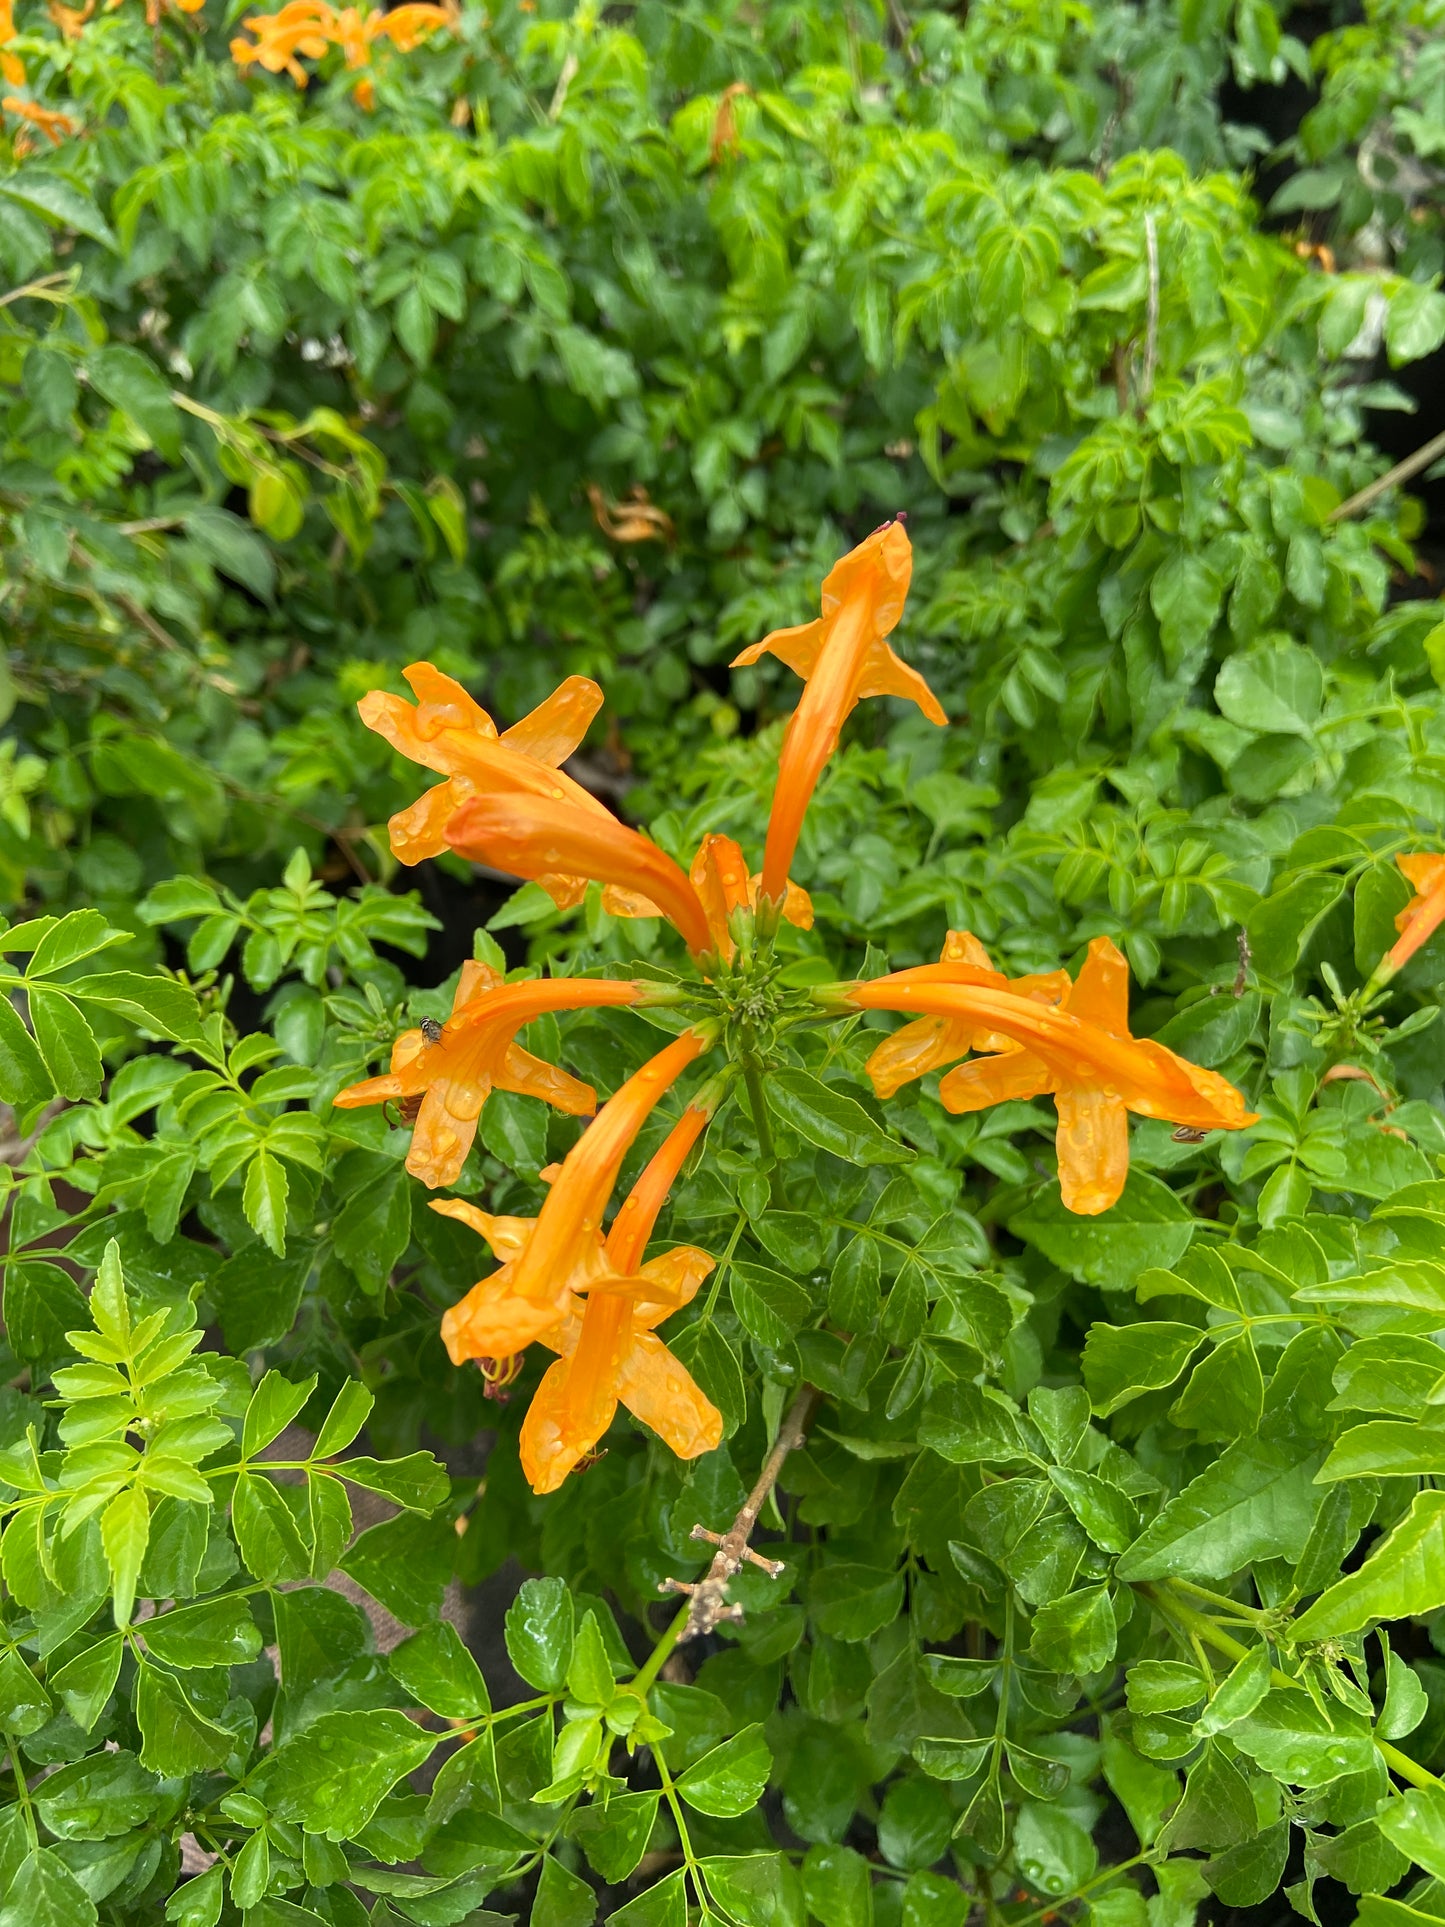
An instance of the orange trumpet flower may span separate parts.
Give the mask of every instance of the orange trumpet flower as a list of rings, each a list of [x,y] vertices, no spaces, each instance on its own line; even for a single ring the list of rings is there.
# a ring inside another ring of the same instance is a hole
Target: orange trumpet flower
[[[635,982],[578,978],[530,980],[508,986],[488,965],[471,961],[463,967],[449,1020],[401,1033],[393,1048],[390,1072],[344,1089],[332,1101],[340,1108],[354,1108],[396,1099],[405,1106],[419,1103],[406,1169],[431,1189],[456,1181],[474,1140],[482,1107],[493,1088],[536,1097],[571,1115],[589,1115],[597,1105],[593,1088],[517,1046],[515,1032],[545,1012],[596,1006],[628,1006],[656,993]]]
[[[691,1299],[715,1262],[699,1249],[679,1246],[643,1264],[642,1255],[668,1191],[710,1117],[706,1106],[690,1105],[645,1170],[615,1220],[603,1253],[608,1276],[593,1281],[580,1316],[575,1307],[542,1341],[561,1354],[543,1377],[524,1421],[520,1439],[522,1466],[535,1492],[553,1492],[606,1433],[620,1401],[684,1459],[714,1449],[722,1439],[722,1417],[652,1328]]]
[[[298,57],[319,59],[332,44],[343,50],[348,70],[370,66],[374,42],[389,38],[400,51],[411,51],[430,31],[457,25],[457,8],[413,0],[390,11],[363,12],[353,6],[337,10],[324,0],[289,0],[276,14],[251,16],[242,23],[244,30],[255,36],[254,43],[238,36],[229,44],[233,61],[240,68],[256,62],[270,72],[286,71],[301,89],[310,80]],[[368,109],[374,104],[374,86],[368,77],[357,86],[359,104]]]
[[[526,794],[567,802],[611,821],[605,807],[557,766],[575,752],[604,699],[600,687],[588,678],[572,676],[525,718],[500,734],[490,716],[458,682],[423,661],[409,665],[402,673],[418,698],[416,705],[386,691],[371,691],[357,704],[362,721],[404,755],[448,778],[389,820],[390,848],[401,862],[411,865],[447,849],[446,825],[462,804],[477,794]],[[585,877],[540,877],[559,908],[573,908],[585,895]]]
[[[1424,945],[1445,920],[1445,856],[1434,854],[1397,855],[1396,863],[1416,893],[1394,922],[1399,938],[1376,968],[1372,982],[1384,983],[1394,976]]]
[[[1009,1049],[1008,1041],[966,1019],[931,1015],[914,1020],[886,1038],[871,1054],[865,1068],[879,1098],[895,1096],[900,1087],[975,1050],[992,1051]],[[893,982],[972,985],[1006,991],[1046,1004],[1057,1005],[1071,986],[1067,971],[1058,971],[1009,979],[994,969],[982,944],[968,931],[949,931],[938,963],[893,974]]]
[[[535,881],[557,873],[574,873],[603,882],[624,894],[603,904],[621,914],[664,915],[677,927],[695,956],[709,951],[712,941],[704,906],[687,875],[655,843],[602,810],[584,811],[571,803],[532,796],[477,796],[463,804],[446,826],[447,842],[459,854]]]
[[[601,1233],[602,1218],[626,1153],[658,1100],[711,1040],[694,1029],[674,1040],[621,1086],[567,1156],[535,1220],[495,1218],[460,1200],[433,1201],[433,1208],[480,1231],[504,1263],[501,1269],[479,1283],[443,1316],[442,1336],[454,1364],[470,1358],[500,1359],[516,1354],[559,1322],[572,1295],[588,1290],[595,1280],[609,1274]]]
[[[730,921],[737,910],[756,911],[760,878],[749,873],[743,852],[737,842],[723,834],[705,835],[690,867],[690,881],[703,905],[711,937],[711,949],[725,962],[731,961],[736,951]],[[801,887],[789,881],[781,915],[797,927],[810,930],[814,919],[811,899]]]
[[[850,987],[846,1001],[860,1008],[901,1010],[956,1020],[1010,1047],[952,1070],[940,1083],[940,1097],[949,1110],[965,1113],[1005,1101],[1053,1093],[1059,1115],[1057,1142],[1062,1197],[1067,1209],[1090,1216],[1108,1209],[1121,1195],[1128,1168],[1127,1113],[1131,1111],[1197,1129],[1239,1129],[1258,1120],[1245,1110],[1243,1096],[1219,1074],[1192,1064],[1151,1040],[1134,1040],[1128,1032],[1127,963],[1110,939],[1099,937],[1090,944],[1088,958],[1062,1008],[1053,1008],[1003,987],[918,981],[919,973],[903,973]]]
[[[765,850],[760,892],[771,904],[782,905],[788,888],[788,874],[805,814],[823,768],[836,749],[842,727],[860,698],[890,694],[914,701],[933,722],[943,725],[947,717],[923,678],[899,659],[886,640],[900,619],[911,578],[912,549],[900,519],[885,524],[833,566],[823,584],[821,619],[775,632],[735,657],[733,667],[752,665],[765,653],[775,654],[806,681],[803,695],[786,728]]]

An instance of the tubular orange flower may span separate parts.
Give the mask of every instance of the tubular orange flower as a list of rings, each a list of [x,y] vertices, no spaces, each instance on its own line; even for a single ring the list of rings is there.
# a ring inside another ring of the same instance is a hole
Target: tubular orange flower
[[[676,1248],[643,1265],[641,1257],[667,1193],[709,1118],[707,1108],[690,1105],[643,1173],[620,1210],[604,1249],[609,1276],[593,1281],[581,1316],[574,1308],[542,1341],[562,1354],[544,1376],[523,1423],[520,1441],[523,1468],[535,1492],[554,1492],[606,1432],[621,1401],[681,1457],[692,1458],[721,1442],[722,1418],[682,1365],[654,1334],[653,1327],[690,1300],[715,1263],[709,1255],[692,1247]]]
[[[456,25],[456,8],[414,2],[387,11],[362,12],[353,6],[338,10],[323,0],[290,0],[275,14],[247,17],[242,26],[255,36],[254,43],[237,36],[229,48],[237,67],[257,63],[271,72],[287,71],[299,87],[306,88],[309,78],[297,57],[320,58],[331,44],[342,49],[348,69],[356,70],[370,65],[373,43],[387,37],[402,51],[410,51],[432,30]],[[374,92],[369,78],[356,89],[360,103],[368,108],[374,103]]]
[[[362,721],[404,755],[448,778],[389,821],[391,849],[400,861],[413,865],[446,849],[445,825],[465,801],[479,794],[525,794],[566,801],[611,821],[606,808],[557,766],[575,752],[603,701],[602,689],[587,677],[569,677],[534,711],[500,735],[490,715],[474,701],[462,685],[424,661],[409,665],[402,673],[418,698],[416,706],[386,691],[371,691],[357,704]],[[586,893],[585,877],[540,877],[560,908],[574,907]]]
[[[585,490],[599,528],[611,541],[628,544],[657,539],[671,546],[676,540],[675,524],[667,512],[652,503],[645,488],[639,484],[633,487],[628,498],[614,505],[610,503],[598,484],[588,483]]]
[[[1090,1216],[1108,1209],[1122,1192],[1128,1165],[1127,1115],[1129,1111],[1199,1129],[1238,1129],[1255,1122],[1239,1092],[1217,1073],[1198,1067],[1151,1040],[1132,1039],[1127,1022],[1127,963],[1109,938],[1094,938],[1084,967],[1069,992],[1065,1008],[1053,1008],[1001,987],[918,981],[920,973],[904,973],[851,987],[847,999],[860,1008],[901,1010],[950,1018],[1011,1046],[950,1071],[940,1084],[940,1096],[950,1111],[968,1112],[1008,1100],[1053,1093],[1059,1114],[1058,1155],[1063,1202],[1069,1210]]]
[[[1445,856],[1432,854],[1397,855],[1396,863],[1416,892],[1411,901],[1396,918],[1397,940],[1374,973],[1375,981],[1386,981],[1419,951],[1445,919]]]
[[[907,1083],[974,1050],[1007,1050],[1008,1041],[968,1020],[943,1016],[918,1018],[886,1038],[873,1052],[864,1066],[878,1096],[886,1099]],[[973,985],[1007,991],[1046,1004],[1058,1004],[1070,987],[1067,972],[1061,971],[1025,976],[1011,981],[994,969],[983,946],[969,931],[949,931],[938,964],[895,973],[891,982]]]
[[[514,1288],[522,1296],[540,1300],[556,1293],[555,1278],[564,1272],[571,1253],[599,1228],[624,1158],[648,1114],[681,1073],[711,1042],[710,1036],[691,1028],[650,1059],[617,1090],[569,1153],[540,1211],[534,1235],[517,1265]]]
[[[431,1189],[456,1181],[474,1140],[482,1107],[493,1088],[536,1097],[571,1115],[589,1115],[596,1106],[592,1088],[524,1050],[513,1041],[517,1030],[546,1012],[595,1006],[624,1006],[638,1003],[645,987],[634,982],[587,979],[541,979],[508,985],[487,964],[464,964],[450,1019],[430,1036],[424,1027],[401,1033],[393,1048],[390,1072],[341,1090],[333,1101],[343,1109],[395,1100],[420,1102],[406,1168]]]
[[[24,64],[18,56],[6,50],[7,44],[16,37],[14,18],[14,0],[0,0],[0,76],[7,85],[14,87],[23,86],[26,81],[26,72]]]
[[[899,659],[885,640],[900,620],[911,577],[911,547],[901,520],[886,523],[835,564],[823,584],[821,619],[773,633],[735,658],[733,667],[752,665],[765,653],[775,654],[806,681],[804,692],[785,733],[765,850],[760,893],[774,905],[784,902],[791,863],[805,814],[820,775],[836,747],[844,723],[860,698],[892,694],[915,702],[934,723],[945,724],[946,716],[922,677]]]
[[[677,927],[695,956],[708,952],[712,942],[704,907],[685,872],[655,844],[604,811],[585,811],[568,802],[519,795],[474,798],[464,803],[446,826],[447,842],[459,854],[535,881],[556,873],[576,873],[608,884],[628,894],[618,906],[622,914],[663,914]]]
[[[710,833],[703,838],[690,868],[690,881],[703,905],[711,936],[711,949],[725,961],[731,961],[736,948],[730,928],[732,915],[739,909],[756,910],[760,877],[749,874],[741,847],[728,836]],[[810,897],[801,887],[789,881],[782,908],[782,917],[801,929],[810,929],[814,920]]]

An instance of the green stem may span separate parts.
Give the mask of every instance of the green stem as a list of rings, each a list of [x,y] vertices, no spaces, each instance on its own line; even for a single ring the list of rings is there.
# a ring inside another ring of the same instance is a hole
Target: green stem
[[[685,1600],[662,1635],[649,1658],[631,1683],[635,1691],[645,1696],[676,1646],[687,1621],[691,1603]]]
[[[768,1119],[762,1081],[761,1067],[750,1050],[741,1055],[741,1063],[748,1100],[761,1154],[767,1169],[771,1203],[775,1209],[787,1209],[781,1173]]]
[[[1172,1581],[1161,1585],[1141,1584],[1135,1587],[1167,1619],[1171,1620],[1181,1629],[1237,1661],[1246,1658],[1253,1649],[1226,1632],[1211,1619],[1165,1591]],[[1376,1737],[1374,1742],[1390,1769],[1415,1787],[1434,1788],[1444,1784],[1432,1773],[1390,1743]],[[1271,1668],[1270,1678],[1272,1686],[1293,1689],[1300,1683],[1278,1668]]]
[[[1131,1858],[1103,1869],[1071,1892],[1060,1897],[1050,1899],[1041,1907],[1023,1916],[1010,1918],[1009,1927],[1034,1927],[1035,1923],[1051,1918],[1061,1910],[1089,1893],[1099,1886],[1137,1866],[1153,1864],[1155,1857],[1154,1849],[1144,1849]]]
[[[701,1908],[707,1904],[699,1866],[692,1845],[684,1813],[660,1746],[654,1742],[652,1746],[653,1757],[657,1766],[663,1792],[677,1830],[686,1870],[691,1878],[697,1903]]]
[[[14,1740],[9,1740],[7,1746],[11,1768],[16,1784],[17,1800],[21,1807],[32,1851],[38,1848],[39,1842],[33,1804],[22,1764]]]

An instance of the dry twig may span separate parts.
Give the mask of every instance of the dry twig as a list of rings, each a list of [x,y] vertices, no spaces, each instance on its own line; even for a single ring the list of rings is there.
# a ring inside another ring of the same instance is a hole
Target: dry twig
[[[721,1536],[698,1524],[692,1529],[691,1538],[714,1544],[718,1548],[706,1574],[696,1583],[665,1579],[658,1590],[690,1595],[691,1607],[678,1643],[710,1633],[722,1622],[742,1620],[742,1608],[728,1599],[728,1585],[746,1561],[776,1577],[785,1569],[782,1562],[767,1559],[750,1548],[749,1537],[791,1451],[802,1446],[820,1395],[814,1386],[803,1385],[784,1416],[776,1439],[758,1479],[727,1533]]]

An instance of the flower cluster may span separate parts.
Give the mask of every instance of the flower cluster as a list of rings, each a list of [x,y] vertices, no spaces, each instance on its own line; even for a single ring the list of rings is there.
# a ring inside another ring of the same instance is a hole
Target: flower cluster
[[[597,685],[574,676],[526,719],[503,733],[459,685],[426,663],[405,670],[417,703],[374,691],[359,704],[364,722],[443,780],[390,822],[392,850],[408,864],[447,850],[540,884],[561,908],[576,906],[592,882],[616,915],[666,917],[691,952],[697,978],[665,983],[579,977],[507,983],[479,963],[463,971],[451,1017],[399,1037],[389,1071],[339,1094],[343,1106],[396,1100],[416,1125],[407,1166],[432,1188],[457,1181],[490,1090],[524,1091],[576,1116],[594,1110],[593,1090],[517,1046],[517,1031],[544,1013],[595,1006],[669,1006],[688,1027],[619,1088],[559,1167],[536,1220],[498,1218],[458,1199],[432,1207],[477,1229],[501,1263],[446,1315],[442,1334],[453,1361],[477,1360],[492,1383],[510,1382],[523,1349],[535,1342],[558,1354],[532,1401],[522,1429],[523,1465],[536,1491],[551,1491],[594,1449],[621,1402],[684,1458],[712,1449],[721,1437],[721,1418],[653,1328],[692,1297],[714,1261],[691,1246],[643,1255],[670,1186],[732,1087],[731,1061],[693,1096],[606,1231],[605,1218],[625,1157],[654,1108],[689,1067],[722,1043],[739,1007],[757,1008],[781,919],[807,928],[812,905],[789,875],[808,804],[851,710],[868,695],[904,697],[940,726],[947,719],[927,684],[889,646],[911,582],[911,546],[901,520],[886,524],[837,563],[824,582],[819,619],[772,634],[736,659],[740,666],[772,652],[804,678],[804,692],[786,728],[760,874],[731,838],[707,835],[687,871],[641,832],[624,825],[561,769],[603,701]],[[1172,1121],[1194,1134],[1255,1122],[1227,1080],[1128,1030],[1128,966],[1108,938],[1095,938],[1076,979],[1061,971],[1008,980],[969,932],[951,932],[939,963],[807,992],[807,1015],[815,1022],[893,1011],[911,1020],[879,1042],[866,1067],[880,1098],[945,1065],[939,1096],[955,1113],[1048,1093],[1058,1108],[1058,1161],[1064,1205],[1079,1213],[1102,1213],[1118,1199],[1128,1173],[1128,1112]]]
[[[388,38],[399,51],[410,52],[433,30],[456,26],[457,8],[414,0],[388,11],[333,7],[324,0],[288,0],[277,13],[251,16],[241,24],[255,39],[233,38],[230,49],[234,63],[243,69],[254,62],[272,73],[287,72],[299,88],[308,86],[309,77],[300,59],[320,59],[333,44],[343,51],[348,70],[370,68],[375,42]],[[368,110],[375,104],[374,84],[368,75],[357,84],[358,102]]]

